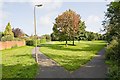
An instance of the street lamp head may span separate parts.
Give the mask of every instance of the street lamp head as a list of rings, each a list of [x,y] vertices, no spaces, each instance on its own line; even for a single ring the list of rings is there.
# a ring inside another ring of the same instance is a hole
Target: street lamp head
[[[38,7],[42,6],[42,4],[41,4],[39,5],[34,5]]]

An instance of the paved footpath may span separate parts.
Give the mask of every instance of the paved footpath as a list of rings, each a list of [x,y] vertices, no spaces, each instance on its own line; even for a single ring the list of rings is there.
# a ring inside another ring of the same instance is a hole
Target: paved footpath
[[[38,60],[38,62],[40,67],[37,75],[37,78],[69,78],[70,76],[69,72],[62,67],[60,67],[57,63],[46,56],[40,52],[39,53],[39,49],[37,46],[38,57],[39,55]],[[35,49],[33,50],[33,54],[34,56]]]
[[[106,74],[107,72],[107,65],[105,63],[104,57],[105,49],[103,49],[97,54],[99,55],[97,55],[89,62],[79,69],[75,71],[72,73],[72,77],[77,78],[107,78]]]
[[[96,55],[93,59],[83,66],[75,71],[71,73],[70,72],[66,70],[54,61],[49,58],[40,52],[39,51],[39,47],[37,47],[38,57],[39,68],[38,73],[36,77],[37,78],[106,78],[107,68],[106,64],[105,63],[104,56],[105,50],[103,49],[97,54],[99,55]],[[33,55],[34,57],[35,50],[34,48],[33,51]]]

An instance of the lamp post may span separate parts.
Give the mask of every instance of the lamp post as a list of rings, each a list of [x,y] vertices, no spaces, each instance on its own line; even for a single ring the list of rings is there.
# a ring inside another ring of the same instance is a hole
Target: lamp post
[[[37,47],[37,40],[36,27],[36,19],[35,8],[38,7],[42,6],[42,4],[38,5],[35,5],[34,8],[34,26],[35,38],[35,59],[38,64],[38,60]]]

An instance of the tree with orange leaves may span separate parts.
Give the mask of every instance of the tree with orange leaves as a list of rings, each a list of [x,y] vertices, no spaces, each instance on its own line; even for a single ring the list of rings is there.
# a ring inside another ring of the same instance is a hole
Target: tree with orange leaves
[[[80,15],[73,11],[69,9],[69,10],[64,12],[60,15],[58,15],[58,16],[55,20],[56,29],[59,35],[60,36],[64,37],[66,42],[66,46],[67,45],[67,41],[71,39],[73,40],[73,46],[74,44],[74,39],[77,34],[79,30],[79,25],[81,21],[80,19]]]

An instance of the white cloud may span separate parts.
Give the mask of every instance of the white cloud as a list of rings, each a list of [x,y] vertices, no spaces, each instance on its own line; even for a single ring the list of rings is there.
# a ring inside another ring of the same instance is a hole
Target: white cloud
[[[43,1],[39,0],[33,0],[32,5],[31,3],[32,6],[40,4],[44,5],[40,7],[40,11],[45,11],[43,12],[44,14],[40,16],[39,20],[36,22],[38,22],[37,25],[41,25],[37,28],[40,28],[40,30],[42,25],[42,32],[41,30],[39,34],[43,34],[43,30],[45,33],[50,33],[52,31],[53,23],[53,18],[52,20],[53,16],[55,16],[57,14],[57,10],[62,7],[62,3],[64,2],[56,2],[56,0],[46,0],[48,1],[42,0]]]
[[[48,26],[53,25],[54,19],[52,19],[54,15],[54,18],[57,14],[58,16],[58,12],[54,11],[55,12],[50,12],[45,14],[41,16],[40,17],[39,21],[40,20],[39,22],[43,25],[47,25],[46,26],[48,25]],[[51,25],[49,25],[49,24],[50,24]]]
[[[2,21],[4,19],[2,7],[3,7],[3,3],[2,0],[0,0],[0,29],[3,30],[3,26]]]
[[[0,31],[3,31],[6,25],[3,25],[4,21],[10,14],[10,13],[3,10],[4,1],[2,0],[0,0]]]
[[[40,7],[40,9],[50,11],[48,12],[54,11],[59,8],[61,7],[63,2],[62,1],[60,2],[56,2],[56,0],[31,0],[32,2],[31,6],[32,5],[33,6],[40,4],[44,5]]]
[[[54,0],[52,1],[59,2],[108,2],[115,1],[119,1],[117,0]],[[35,1],[44,2],[49,2],[53,0],[34,0]],[[29,1],[33,1],[33,0],[29,0]]]
[[[31,0],[32,2],[32,4],[30,5],[34,6],[40,4],[44,5],[40,7],[41,11],[42,11],[42,10],[46,12],[45,14],[40,17],[40,20],[41,24],[45,24],[43,25],[50,24],[52,22],[51,18],[56,12],[56,10],[62,6],[62,1],[60,2],[55,2],[57,1],[61,1],[59,0]]]
[[[45,33],[48,34],[46,33],[51,33],[52,32],[53,22],[52,17],[56,15],[58,13],[56,11],[60,8],[62,7],[63,2],[62,1],[60,2],[56,2],[59,0],[31,0],[32,2],[31,6],[34,6],[40,4],[44,5],[39,8],[41,12],[42,10],[44,14],[40,16],[38,22],[37,20],[38,24],[37,22],[38,28],[39,31],[36,31],[40,33],[36,33],[40,35],[41,35]],[[42,32],[41,30],[42,28]]]
[[[87,25],[86,29],[87,31],[100,32],[100,28],[102,28],[102,24],[101,26],[102,22],[101,19],[102,21],[101,16],[102,15],[91,15],[89,16],[88,17],[85,21],[86,27]]]
[[[3,0],[5,1],[1,0],[0,1],[1,2],[29,2],[31,0]]]
[[[86,21],[88,23],[94,23],[99,22],[100,19],[99,16],[94,15],[90,15],[90,17],[89,15]]]
[[[49,16],[45,15],[45,16],[40,17],[40,24],[44,25],[45,26],[52,24],[52,21]]]
[[[109,2],[114,1],[118,2],[118,0],[4,0],[5,3],[6,2],[49,2],[53,1],[58,2]],[[0,2],[3,1],[3,0],[0,0]]]

